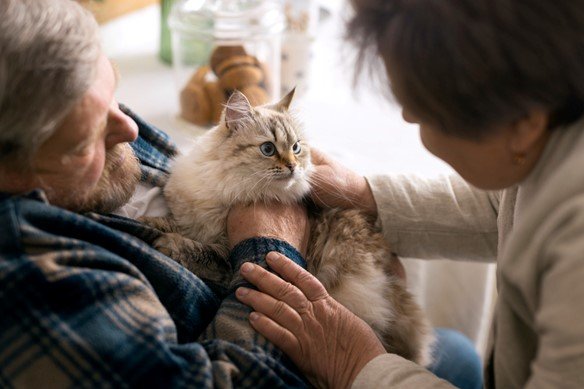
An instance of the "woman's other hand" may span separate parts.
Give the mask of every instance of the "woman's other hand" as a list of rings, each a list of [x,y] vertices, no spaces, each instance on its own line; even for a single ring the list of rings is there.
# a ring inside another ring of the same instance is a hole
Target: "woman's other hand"
[[[329,296],[322,284],[312,275],[279,253],[269,253],[266,259],[269,267],[283,277],[283,279],[256,265],[245,263],[240,270],[242,277],[257,287],[259,291],[239,287],[236,293],[237,298],[254,309],[250,317],[251,324],[254,328],[287,354],[313,384],[318,387],[346,388],[350,386],[363,367],[376,356],[383,354],[385,350],[373,331],[367,324]]]
[[[311,149],[312,162],[315,169],[310,178],[312,189],[311,197],[316,204],[326,207],[337,207],[345,209],[358,208],[375,217],[377,216],[377,207],[369,185],[364,177],[338,163],[319,150]]]

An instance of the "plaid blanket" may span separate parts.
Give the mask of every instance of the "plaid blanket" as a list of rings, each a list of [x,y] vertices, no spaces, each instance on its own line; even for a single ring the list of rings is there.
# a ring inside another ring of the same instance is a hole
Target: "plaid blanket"
[[[150,243],[161,233],[133,220],[111,215],[77,214],[50,205],[40,189],[19,197],[0,192],[0,387],[271,387],[307,387],[307,383],[283,355],[249,326],[247,318],[250,309],[238,302],[233,293],[234,287],[224,290],[205,283],[195,275],[150,247]],[[142,179],[156,185],[163,185],[168,174],[170,159],[177,152],[168,137],[123,107],[139,123],[140,137],[132,145],[142,164]],[[245,261],[262,262],[266,253],[273,250],[281,252],[305,267],[304,261],[295,249],[283,241],[259,238],[242,242],[233,250],[229,259],[235,270]],[[232,285],[242,283],[236,276]]]

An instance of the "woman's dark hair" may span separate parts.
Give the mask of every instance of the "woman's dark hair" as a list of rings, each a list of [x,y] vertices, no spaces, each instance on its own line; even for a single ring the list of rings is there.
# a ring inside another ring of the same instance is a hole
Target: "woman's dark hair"
[[[532,108],[543,108],[550,111],[550,129],[570,124],[584,114],[584,1],[576,0],[352,0],[355,13],[348,25],[346,38],[358,48],[357,63],[357,75],[367,66],[373,66],[376,71],[388,71],[396,97],[413,115],[438,126],[446,133],[470,139],[479,139],[498,124],[515,121],[525,116]],[[375,65],[381,57],[387,68]]]

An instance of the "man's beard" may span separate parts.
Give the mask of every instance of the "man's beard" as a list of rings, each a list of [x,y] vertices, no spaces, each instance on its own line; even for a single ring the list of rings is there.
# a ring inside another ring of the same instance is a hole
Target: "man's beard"
[[[50,203],[80,213],[86,212],[111,213],[128,202],[133,194],[139,182],[141,173],[140,164],[129,144],[125,143],[118,145],[107,151],[104,168],[101,176],[94,188],[88,192],[83,188],[70,189],[65,193],[61,191],[55,191],[50,188],[44,187]]]
[[[129,144],[125,143],[117,145],[108,151],[103,172],[96,186],[82,202],[77,210],[79,212],[84,212],[111,213],[128,202],[132,196],[139,182],[141,173],[140,164]]]

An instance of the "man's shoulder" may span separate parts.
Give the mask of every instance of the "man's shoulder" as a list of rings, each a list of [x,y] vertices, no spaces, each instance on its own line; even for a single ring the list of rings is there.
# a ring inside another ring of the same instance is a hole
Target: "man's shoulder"
[[[51,206],[42,190],[38,189],[25,194],[13,194],[2,192],[0,192],[0,219],[5,223],[1,223],[0,228],[5,227],[9,221],[16,222],[21,219],[26,219],[28,216],[36,214],[43,215],[49,215],[56,212],[59,213],[59,208]]]
[[[14,195],[0,194],[0,245],[0,284],[6,281],[6,275],[19,273],[24,277],[24,268],[32,271],[41,269],[45,275],[59,268],[62,274],[73,274],[82,269],[93,277],[106,272],[115,278],[115,274],[128,275],[132,277],[153,282],[168,282],[172,280],[183,289],[196,284],[198,289],[207,291],[204,285],[189,272],[177,263],[157,252],[150,244],[162,233],[130,218],[113,215],[104,215],[93,213],[78,214],[49,204],[42,191],[37,190],[26,195]],[[9,269],[19,269],[16,273]]]
[[[100,246],[104,247],[112,245],[107,242],[127,243],[134,240],[133,245],[147,244],[156,237],[156,232],[140,223],[123,217],[98,215],[93,213],[79,214],[50,204],[42,190],[36,190],[24,195],[12,195],[0,192],[0,220],[4,221],[0,225],[0,253],[6,253],[7,248],[19,246],[21,251],[26,251],[26,246],[33,247],[41,244],[49,251],[51,246],[74,246],[80,244]]]

